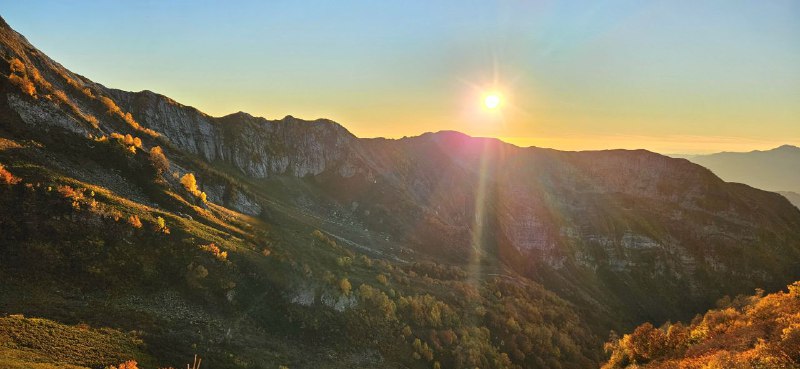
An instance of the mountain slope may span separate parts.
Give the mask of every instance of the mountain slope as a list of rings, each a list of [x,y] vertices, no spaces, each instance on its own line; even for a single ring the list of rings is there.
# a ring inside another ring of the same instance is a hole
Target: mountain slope
[[[664,368],[800,368],[800,281],[788,286],[788,290],[766,295],[760,290],[755,295],[739,296],[732,300],[728,298],[720,301],[720,306],[696,317],[690,324],[666,323],[659,329],[648,323],[638,327],[631,333],[625,335],[620,339],[613,339],[605,346],[611,353],[611,359],[602,367],[606,369],[623,368],[643,368],[647,369]]]
[[[761,278],[773,272],[745,268],[754,257],[770,269],[776,267],[775,251],[796,255],[797,213],[780,198],[732,184],[726,184],[702,167],[642,151],[617,151],[572,153],[532,148],[519,148],[494,140],[476,139],[451,131],[398,140],[358,139],[330,121],[305,122],[289,117],[274,122],[240,113],[220,118],[208,117],[150,92],[135,93],[115,92],[143,125],[164,132],[183,126],[169,138],[183,149],[254,180],[280,178],[280,193],[290,193],[286,206],[332,202],[333,209],[312,209],[312,213],[325,220],[332,211],[346,223],[364,225],[365,232],[338,227],[329,231],[373,243],[375,238],[392,240],[422,253],[464,262],[470,258],[476,230],[475,217],[483,216],[490,225],[480,248],[493,256],[499,256],[523,274],[536,275],[551,288],[573,291],[585,299],[605,299],[639,318],[663,318],[686,307],[686,300],[673,307],[669,301],[688,292],[697,307],[712,303],[712,290],[733,291],[729,278],[754,280],[746,290],[767,284],[777,289],[784,281],[774,283]],[[292,194],[295,178],[313,178],[312,191],[321,190],[324,196],[309,202],[307,192]],[[710,268],[722,273],[743,273],[697,281]],[[646,289],[667,288],[663,300],[652,301]],[[716,260],[729,249],[738,250],[741,260]],[[777,213],[759,211],[759,202],[770,202]],[[759,249],[764,243],[786,248],[780,251]],[[481,195],[485,201],[480,215],[474,201]],[[643,306],[630,306],[629,299],[639,300]],[[627,284],[649,284],[631,290]],[[646,270],[648,275],[633,275]]]
[[[473,138],[456,132],[440,132],[397,140],[356,138],[339,124],[327,120],[307,121],[290,117],[272,121],[240,113],[215,118],[150,91],[133,93],[108,88],[65,70],[0,21],[0,158],[7,178],[1,186],[0,245],[0,311],[144,332],[148,353],[164,364],[183,362],[196,351],[215,367],[432,367],[587,367],[599,362],[601,343],[609,329],[627,329],[647,320],[685,319],[710,307],[721,295],[748,292],[759,286],[773,291],[800,277],[800,211],[779,195],[723,181],[701,166],[644,151],[567,152],[514,146],[492,139]]]

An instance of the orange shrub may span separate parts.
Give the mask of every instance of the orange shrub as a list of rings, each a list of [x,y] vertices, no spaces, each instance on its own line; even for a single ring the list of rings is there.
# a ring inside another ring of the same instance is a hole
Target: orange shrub
[[[8,170],[7,171],[1,163],[0,165],[0,183],[5,184],[9,184],[11,185],[19,183],[22,180],[14,176]]]
[[[106,368],[108,369],[138,369],[138,364],[137,362],[133,360],[129,360],[120,364],[117,366],[110,366]]]
[[[35,87],[31,81],[25,76],[21,77],[15,74],[9,76],[10,82],[14,85],[18,87],[21,91],[28,95],[32,97],[36,97],[36,91]]]
[[[78,200],[83,198],[83,192],[72,187],[68,185],[59,185],[57,188],[57,192],[65,198],[69,198],[74,200]]]
[[[159,175],[163,174],[169,170],[170,164],[163,152],[163,149],[159,146],[155,146],[150,150],[149,157],[151,163],[156,170]]]
[[[210,253],[216,258],[221,261],[223,261],[227,260],[227,255],[228,255],[226,251],[222,251],[213,243],[212,243],[205,245],[201,245],[200,248],[205,251]]]
[[[82,116],[85,121],[86,121],[96,128],[99,127],[99,122],[97,118],[92,115],[88,114],[85,114]]]
[[[17,58],[15,58],[10,61],[10,69],[12,73],[24,73],[25,71],[25,66],[23,62]]]
[[[136,148],[141,148],[142,142],[140,138],[133,136],[129,134],[124,135],[114,132],[112,132],[110,137],[115,139],[124,145],[125,145],[127,150],[134,154],[136,153]]]
[[[142,223],[140,219],[137,215],[131,215],[128,219],[128,223],[135,228],[137,228],[137,229],[142,227]]]
[[[69,99],[63,91],[58,90],[53,93],[53,94],[57,99],[63,103],[68,103],[69,101]]]
[[[121,109],[118,107],[114,101],[107,97],[104,96],[99,98],[99,101],[105,106],[107,110],[107,114],[114,115],[122,115]]]

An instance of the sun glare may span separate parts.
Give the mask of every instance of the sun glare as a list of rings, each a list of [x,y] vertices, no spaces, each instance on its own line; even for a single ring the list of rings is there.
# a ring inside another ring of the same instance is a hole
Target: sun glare
[[[499,95],[495,93],[491,93],[487,95],[486,95],[484,99],[484,106],[488,109],[495,109],[499,107],[501,100]]]

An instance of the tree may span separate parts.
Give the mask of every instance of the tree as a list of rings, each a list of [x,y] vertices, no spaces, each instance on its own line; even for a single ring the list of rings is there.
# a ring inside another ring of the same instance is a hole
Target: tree
[[[180,180],[181,184],[184,186],[187,191],[194,194],[197,190],[197,184],[196,179],[193,173],[186,173]]]
[[[154,146],[150,151],[149,155],[149,159],[152,165],[155,169],[159,176],[169,171],[170,164],[163,152],[163,149],[159,146]]]
[[[341,290],[344,295],[349,295],[351,291],[352,287],[351,284],[347,278],[340,279],[339,286]]]
[[[200,199],[203,203],[207,202],[207,198],[206,194],[198,189],[196,179],[193,173],[186,173],[180,180],[181,184],[183,185],[186,190],[196,197]]]
[[[169,234],[170,232],[169,228],[167,227],[166,222],[164,218],[160,216],[159,215],[156,219],[156,230],[165,234]]]

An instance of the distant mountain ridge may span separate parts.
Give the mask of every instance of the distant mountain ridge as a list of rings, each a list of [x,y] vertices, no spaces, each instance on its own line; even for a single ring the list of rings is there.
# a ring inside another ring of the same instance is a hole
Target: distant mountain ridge
[[[724,152],[706,155],[686,156],[687,159],[710,169],[716,174],[726,181],[745,183],[758,188],[771,191],[785,191],[800,192],[800,147],[789,145],[784,145],[770,150],[745,152]]]
[[[796,194],[800,192],[800,147],[789,145],[784,145],[770,150],[743,152],[723,152],[704,155],[680,156],[708,168],[725,181],[744,183],[760,189],[787,194],[787,198],[796,206],[800,206],[800,201]]]
[[[778,191],[778,194],[779,193],[785,197],[793,204],[797,207],[800,208],[800,193],[785,191]]]

